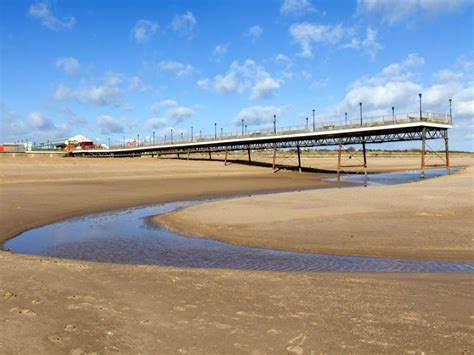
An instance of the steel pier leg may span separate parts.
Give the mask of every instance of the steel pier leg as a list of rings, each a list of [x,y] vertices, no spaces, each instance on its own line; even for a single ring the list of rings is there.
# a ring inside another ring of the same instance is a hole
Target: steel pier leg
[[[247,149],[248,151],[248,160],[250,164],[251,162],[251,153],[249,145]]]
[[[448,131],[446,130],[444,135],[445,145],[445,153],[446,167],[447,173],[449,176],[450,172],[450,168],[449,155],[448,136]]]
[[[337,171],[337,181],[340,181],[341,163],[342,148],[342,144],[340,141],[339,145],[338,154]]]
[[[426,128],[423,128],[422,131],[422,140],[421,159],[421,170],[420,177],[423,178],[425,177],[425,162],[426,144]]]
[[[365,142],[362,143],[363,153],[363,157],[364,169],[364,173],[366,177],[367,175],[367,164],[366,147]]]
[[[276,171],[276,146],[277,145],[273,144],[273,166],[272,166],[274,174]]]
[[[300,148],[299,144],[297,147],[298,163],[298,169],[300,173],[302,172],[301,165],[300,149]]]

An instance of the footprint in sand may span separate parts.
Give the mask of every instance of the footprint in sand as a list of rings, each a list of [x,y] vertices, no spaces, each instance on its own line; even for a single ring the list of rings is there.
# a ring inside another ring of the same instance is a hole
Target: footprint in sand
[[[69,332],[73,332],[77,330],[77,327],[73,325],[66,325],[64,328],[65,331]]]
[[[53,335],[51,336],[49,336],[48,339],[53,343],[58,344],[56,343],[61,343],[61,338],[59,336]]]
[[[32,317],[37,315],[37,313],[31,310],[27,309],[20,309],[16,307],[17,308],[14,308],[10,309],[10,312],[16,312],[21,315],[28,316]]]
[[[17,296],[17,295],[11,292],[8,291],[4,293],[3,298],[5,299],[9,299],[16,298]]]

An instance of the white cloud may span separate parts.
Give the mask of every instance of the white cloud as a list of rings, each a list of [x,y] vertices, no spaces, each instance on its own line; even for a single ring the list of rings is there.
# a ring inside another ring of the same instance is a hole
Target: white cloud
[[[143,43],[147,41],[153,34],[155,34],[158,28],[158,23],[149,20],[141,19],[135,24],[131,32],[134,39],[137,43]]]
[[[394,63],[386,67],[373,77],[358,79],[350,85],[344,98],[332,110],[339,114],[345,111],[356,112],[361,101],[366,115],[375,115],[388,112],[392,106],[396,107],[396,112],[401,113],[416,111],[418,103],[418,93],[423,93],[424,110],[443,113],[448,113],[448,99],[453,98],[453,116],[463,122],[471,120],[474,115],[474,84],[470,81],[465,79],[465,75],[461,75],[448,69],[444,69],[432,75],[436,81],[430,85],[424,85],[413,80],[409,70],[416,66],[424,63],[424,59],[416,54],[409,54],[406,59],[398,63]]]
[[[39,20],[42,25],[47,28],[51,30],[56,31],[72,29],[76,22],[75,18],[71,16],[65,17],[62,19],[57,18],[51,11],[49,4],[45,2],[38,2],[29,6],[28,11],[29,15]]]
[[[333,25],[326,25],[314,24],[306,22],[293,24],[290,28],[289,31],[294,40],[301,46],[301,51],[299,55],[304,58],[309,58],[313,56],[313,44],[317,43],[328,44],[335,44],[341,41],[345,35],[347,31],[341,24]]]
[[[246,107],[241,110],[234,119],[234,123],[240,126],[242,118],[245,122],[245,124],[252,125],[256,125],[265,127],[272,123],[274,115],[280,116],[287,111],[288,106],[253,106],[249,107]]]
[[[378,32],[370,28],[367,28],[366,37],[365,39],[360,39],[356,37],[352,38],[351,42],[343,46],[345,48],[350,48],[357,49],[361,50],[369,56],[369,57],[374,58],[378,52],[382,49],[382,46],[378,43],[376,37]]]
[[[12,110],[8,109],[4,103],[0,101],[0,141],[8,142],[23,140],[34,141],[38,141],[50,139],[61,138],[69,134],[69,129],[66,123],[56,124],[53,119],[49,118],[39,111],[33,111],[24,116]]]
[[[314,80],[310,85],[310,89],[316,90],[326,86],[328,82],[328,78],[324,78],[322,79]]]
[[[66,73],[71,75],[76,74],[80,71],[80,65],[79,61],[75,58],[71,57],[61,57],[57,59],[55,64],[56,68],[62,69]]]
[[[443,82],[454,81],[460,80],[463,76],[463,74],[459,72],[455,72],[451,70],[445,69],[444,69],[437,72],[433,75],[435,79],[435,80]]]
[[[183,106],[178,106],[178,102],[176,100],[168,99],[167,100],[159,101],[152,104],[150,108],[151,112],[155,114],[155,115],[160,113],[164,110],[164,114],[154,117],[154,124],[158,124],[167,125],[171,122],[180,123],[190,118],[195,115],[195,111],[190,108]]]
[[[364,13],[374,17],[381,18],[383,24],[393,25],[405,21],[419,21],[420,16],[433,18],[440,15],[444,15],[459,11],[468,6],[472,5],[472,1],[460,0],[405,0],[401,1],[385,0],[358,0],[357,9],[358,13]]]
[[[174,100],[168,99],[162,101],[156,102],[151,105],[150,109],[153,113],[157,113],[161,111],[162,108],[166,108],[173,107],[177,106],[177,102]]]
[[[184,14],[176,15],[173,19],[170,26],[171,26],[172,30],[181,36],[186,37],[189,39],[193,38],[194,34],[194,28],[198,22],[194,16],[190,11],[186,11]]]
[[[49,118],[45,117],[42,113],[37,111],[34,111],[28,114],[28,122],[31,126],[33,128],[36,130],[44,131],[48,131],[54,129],[55,125],[54,124]]]
[[[80,87],[73,89],[61,84],[57,88],[53,95],[56,100],[73,99],[81,103],[96,106],[112,106],[116,107],[120,106],[121,98],[121,90],[116,87],[103,85],[99,86],[94,85],[90,86]]]
[[[254,25],[249,28],[245,34],[247,36],[251,38],[253,40],[251,41],[256,41],[263,33],[263,28],[259,25]]]
[[[147,120],[147,126],[154,129],[160,129],[168,126],[169,124],[169,119],[164,117],[153,117]]]
[[[175,120],[176,123],[180,123],[193,116],[196,113],[191,109],[186,107],[180,106],[169,109],[166,113],[166,116],[171,118]]]
[[[141,80],[138,76],[134,76],[129,79],[129,86],[130,90],[135,91],[145,91],[146,89]]]
[[[97,125],[101,134],[106,134],[123,133],[124,131],[124,125],[118,120],[109,115],[100,115],[97,119]]]
[[[257,100],[271,98],[276,90],[280,88],[280,83],[276,80],[271,77],[266,77],[258,81],[257,81],[251,91],[251,99]]]
[[[189,64],[184,64],[180,62],[176,61],[162,61],[159,63],[159,67],[161,70],[173,72],[177,77],[185,77],[189,75],[193,72],[193,66]]]
[[[213,50],[213,56],[214,56],[219,59],[223,57],[227,52],[228,50],[229,44],[225,44],[221,45],[216,45]]]
[[[275,58],[276,61],[284,62],[288,63],[291,62],[290,58],[287,56],[281,53],[280,53],[276,55]]]
[[[425,62],[424,58],[415,53],[413,53],[408,55],[406,59],[399,63],[394,63],[386,67],[381,71],[381,75],[385,77],[392,76],[397,76],[403,73],[407,69],[411,67],[424,64]]]
[[[208,89],[210,84],[210,80],[206,78],[207,79],[201,79],[196,82],[197,86],[201,89],[206,90]]]
[[[315,9],[309,0],[284,0],[280,8],[280,13],[284,15],[300,16],[312,13],[316,11]]]
[[[281,82],[273,78],[263,67],[259,65],[253,60],[247,59],[241,64],[237,61],[232,62],[227,73],[216,75],[212,80],[208,79],[202,79],[197,82],[198,87],[205,89],[212,89],[221,94],[236,93],[241,94],[250,90],[250,98],[256,100],[269,98],[273,96],[276,90],[280,88]]]

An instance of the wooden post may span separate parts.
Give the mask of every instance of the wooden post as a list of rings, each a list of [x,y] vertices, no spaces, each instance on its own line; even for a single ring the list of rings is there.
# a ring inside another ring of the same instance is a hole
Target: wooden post
[[[250,164],[251,162],[251,154],[250,147],[249,145],[247,149],[248,153],[248,160]]]
[[[449,154],[448,137],[448,130],[445,130],[444,136],[445,144],[445,158],[447,174],[450,175],[450,167]]]
[[[340,140],[339,145],[338,154],[337,171],[337,181],[340,181],[341,165],[342,146],[342,143]]]
[[[422,132],[422,140],[421,159],[421,168],[420,177],[423,178],[425,177],[425,152],[426,146],[425,148],[426,142],[426,129],[427,128],[423,127]]]
[[[190,156],[190,152],[188,149],[187,154],[187,160],[189,160]]]
[[[225,149],[225,160],[224,164],[227,165],[227,161],[228,153],[227,146]]]
[[[209,160],[212,160],[211,150],[210,147],[208,152],[209,154]]]
[[[180,153],[177,153],[177,156],[179,160],[180,158]]]
[[[276,171],[276,144],[273,144],[273,166],[272,166],[274,174]]]
[[[298,163],[298,169],[300,173],[302,172],[301,165],[300,147],[301,146],[297,145],[297,149]]]

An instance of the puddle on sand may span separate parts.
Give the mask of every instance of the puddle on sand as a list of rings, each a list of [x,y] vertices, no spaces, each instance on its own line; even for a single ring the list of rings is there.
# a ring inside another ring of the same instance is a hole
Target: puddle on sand
[[[384,185],[390,185],[421,181],[428,179],[446,175],[446,169],[429,169],[425,170],[425,177],[421,179],[419,170],[415,170],[387,173],[376,173],[366,175],[362,174],[355,174],[341,175],[341,181],[371,186]],[[460,169],[455,167],[450,169],[450,173],[454,173]],[[337,178],[331,178],[327,181],[337,181]]]
[[[133,208],[72,219],[48,225],[25,232],[5,243],[3,247],[18,253],[64,258],[116,263],[141,264],[150,264],[181,267],[218,268],[287,271],[398,272],[474,272],[474,263],[431,261],[418,261],[397,259],[342,256],[290,252],[233,245],[212,240],[183,237],[162,228],[149,225],[149,216],[170,212],[200,202],[180,202]]]

